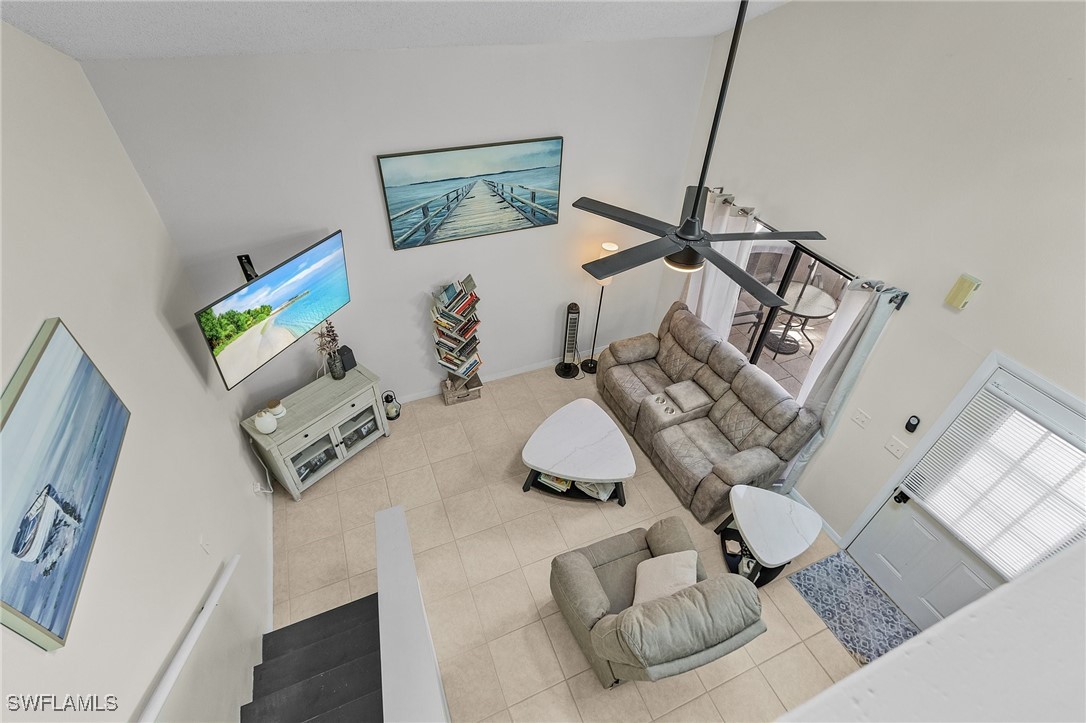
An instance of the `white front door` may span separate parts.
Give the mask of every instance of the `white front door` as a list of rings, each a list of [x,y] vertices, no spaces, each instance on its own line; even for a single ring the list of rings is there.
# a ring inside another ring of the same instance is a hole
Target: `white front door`
[[[920,629],[924,629],[977,599],[1005,581],[914,502],[904,501],[906,497],[896,495],[887,501],[848,548],[850,554],[874,581]]]

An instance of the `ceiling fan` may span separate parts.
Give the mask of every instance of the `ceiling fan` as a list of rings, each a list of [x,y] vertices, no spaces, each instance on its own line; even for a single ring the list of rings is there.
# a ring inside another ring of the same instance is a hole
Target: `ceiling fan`
[[[763,233],[734,233],[712,234],[703,230],[702,222],[707,191],[705,184],[720,119],[732,72],[738,44],[749,0],[741,0],[699,180],[697,186],[688,187],[683,209],[683,222],[678,226],[583,196],[572,206],[658,236],[656,239],[583,265],[584,270],[600,281],[662,257],[668,266],[678,271],[691,272],[701,269],[707,259],[765,306],[775,307],[787,304],[783,299],[737,265],[710,247],[711,242],[751,240],[824,240],[825,236],[815,231],[794,231]]]

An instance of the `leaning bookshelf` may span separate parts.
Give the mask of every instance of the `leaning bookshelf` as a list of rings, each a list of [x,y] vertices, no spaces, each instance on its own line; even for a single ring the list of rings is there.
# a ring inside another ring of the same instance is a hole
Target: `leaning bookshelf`
[[[447,406],[480,397],[482,382],[478,375],[482,362],[478,352],[479,343],[477,332],[480,322],[476,312],[479,299],[473,277],[469,275],[462,280],[445,285],[433,293],[431,312],[436,360],[447,373],[447,378],[442,384],[442,390]]]

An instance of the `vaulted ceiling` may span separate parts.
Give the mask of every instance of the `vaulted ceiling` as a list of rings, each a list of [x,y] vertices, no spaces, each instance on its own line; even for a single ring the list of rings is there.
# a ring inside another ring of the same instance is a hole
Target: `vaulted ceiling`
[[[1,19],[78,60],[279,54],[463,45],[482,46],[714,36],[733,27],[738,4],[736,0],[497,1],[455,0],[417,2],[377,0],[346,2],[185,1],[86,1],[27,0],[2,2]],[[755,0],[747,14],[753,18],[783,4],[785,0]]]

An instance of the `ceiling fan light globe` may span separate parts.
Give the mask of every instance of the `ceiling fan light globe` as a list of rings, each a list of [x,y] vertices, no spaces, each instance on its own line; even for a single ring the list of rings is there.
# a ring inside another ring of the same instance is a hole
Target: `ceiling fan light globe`
[[[692,249],[688,247],[676,253],[664,257],[664,263],[670,269],[684,273],[692,273],[701,270],[704,265],[704,258]]]

